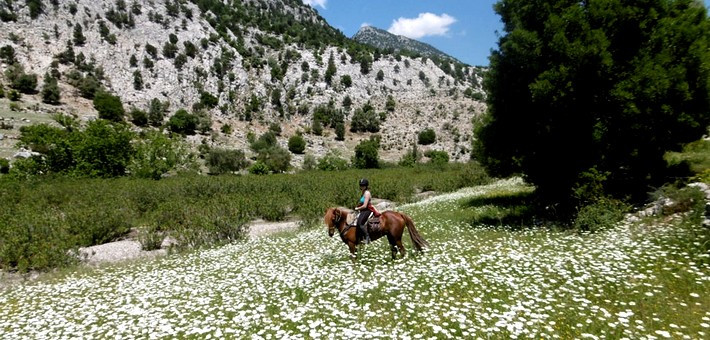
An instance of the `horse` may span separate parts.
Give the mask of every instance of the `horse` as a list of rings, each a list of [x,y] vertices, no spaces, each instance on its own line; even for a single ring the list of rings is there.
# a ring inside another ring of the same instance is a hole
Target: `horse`
[[[421,252],[424,248],[428,247],[428,243],[422,238],[415,227],[414,223],[410,217],[404,213],[392,211],[385,211],[380,216],[380,227],[368,233],[372,242],[386,235],[392,254],[392,260],[396,259],[397,252],[398,248],[403,259],[406,254],[406,251],[402,243],[402,235],[406,226],[413,244],[417,251]],[[328,228],[328,234],[332,238],[337,228],[343,242],[347,245],[353,259],[356,257],[356,247],[359,243],[357,227],[347,223],[346,218],[348,211],[343,209],[335,208],[328,208],[324,217],[325,223]]]

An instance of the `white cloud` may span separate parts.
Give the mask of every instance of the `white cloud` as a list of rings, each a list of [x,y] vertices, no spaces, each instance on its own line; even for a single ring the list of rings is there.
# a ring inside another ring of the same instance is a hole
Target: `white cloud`
[[[360,26],[360,28],[371,26],[372,26],[371,24],[367,22],[363,22]]]
[[[321,8],[325,9],[326,7],[327,0],[302,0],[304,4],[308,5],[315,8],[316,6],[320,6]]]
[[[426,12],[428,13],[420,13],[417,18],[405,18],[401,17],[398,19],[393,21],[391,27],[387,30],[391,33],[408,37],[413,39],[417,39],[425,36],[438,35],[444,35],[449,31],[449,26],[457,21],[455,18],[445,13],[439,16],[435,14]]]

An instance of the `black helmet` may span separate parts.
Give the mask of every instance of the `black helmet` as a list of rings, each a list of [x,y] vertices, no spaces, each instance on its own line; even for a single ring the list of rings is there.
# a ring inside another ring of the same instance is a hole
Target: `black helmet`
[[[360,178],[359,185],[362,186],[369,187],[369,183],[367,179],[363,178],[361,180]]]

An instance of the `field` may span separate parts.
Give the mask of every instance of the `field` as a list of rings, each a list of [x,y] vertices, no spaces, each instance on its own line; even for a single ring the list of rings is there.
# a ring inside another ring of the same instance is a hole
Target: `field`
[[[42,270],[72,265],[72,258],[66,254],[81,247],[109,242],[122,237],[132,231],[137,231],[141,236],[145,248],[157,245],[167,235],[177,238],[184,247],[192,248],[240,239],[244,234],[243,225],[257,218],[276,222],[290,216],[310,223],[321,217],[327,207],[339,205],[353,207],[359,196],[357,181],[364,176],[370,179],[376,197],[402,202],[410,201],[417,191],[447,192],[469,185],[479,184],[489,180],[475,164],[452,164],[443,168],[431,167],[399,168],[329,172],[315,171],[287,175],[251,176],[207,176],[183,175],[157,181],[141,179],[34,178],[22,182],[0,176],[0,236],[0,270]]]
[[[428,251],[417,255],[407,241],[408,258],[392,261],[385,241],[365,246],[357,263],[349,261],[347,249],[337,238],[329,239],[322,224],[306,229],[153,260],[68,273],[0,291],[0,334],[5,338],[147,337],[212,338],[230,337],[275,339],[288,338],[499,338],[522,337],[549,338],[706,338],[710,335],[710,272],[708,255],[695,252],[693,244],[709,242],[700,226],[684,225],[681,218],[645,220],[640,225],[625,222],[612,229],[593,234],[528,227],[487,226],[474,222],[501,209],[491,203],[519,197],[533,190],[516,178],[461,190],[399,207],[413,217],[421,234],[432,245]]]

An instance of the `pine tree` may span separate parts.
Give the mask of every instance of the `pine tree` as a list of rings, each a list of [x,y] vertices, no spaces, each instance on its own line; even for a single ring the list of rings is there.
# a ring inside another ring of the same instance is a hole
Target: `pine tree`
[[[43,88],[41,92],[42,98],[44,103],[50,104],[52,105],[56,105],[60,103],[60,88],[59,90],[57,79],[52,77],[48,74],[45,74]]]

